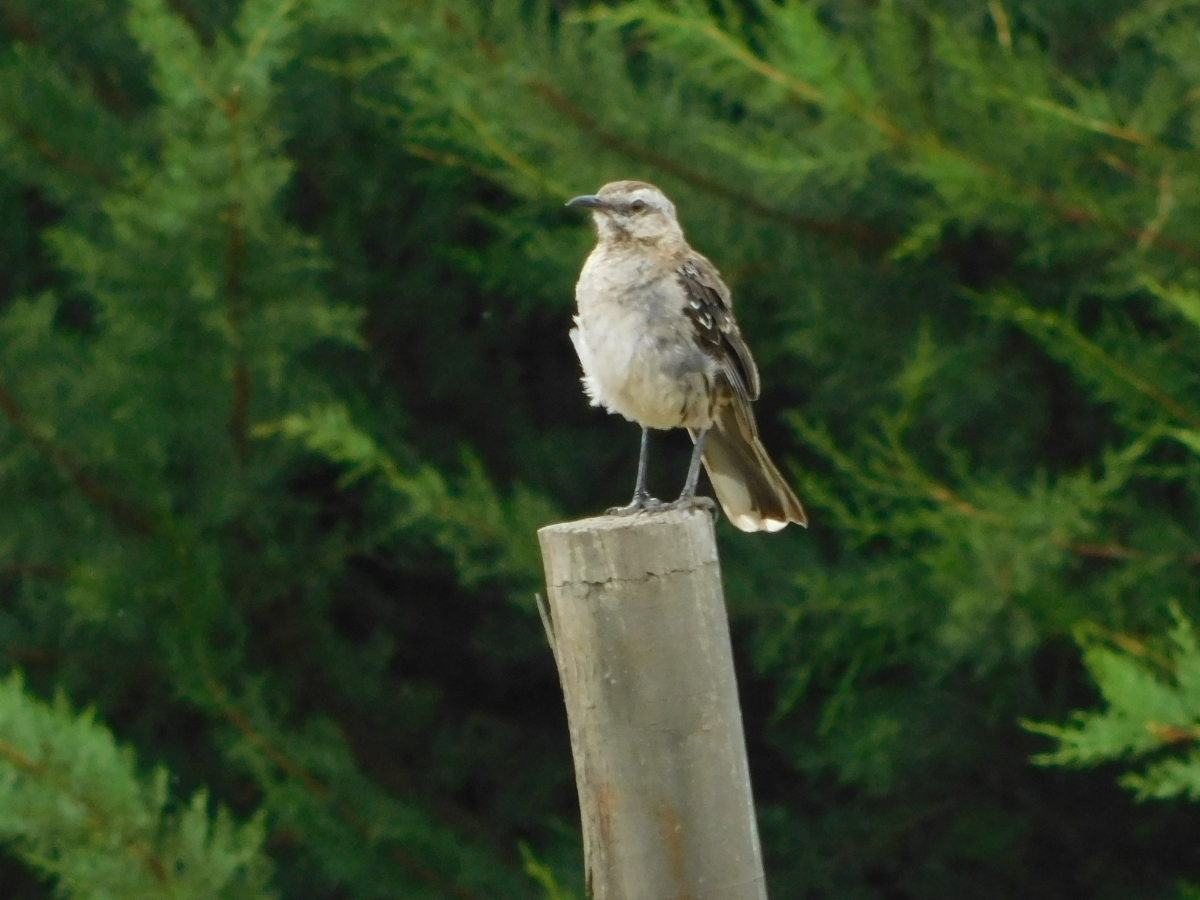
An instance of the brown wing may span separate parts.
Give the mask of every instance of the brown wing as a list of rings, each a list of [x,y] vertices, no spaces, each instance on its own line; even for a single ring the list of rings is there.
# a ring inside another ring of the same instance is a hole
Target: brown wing
[[[760,380],[756,365],[733,317],[730,293],[713,264],[703,256],[693,253],[686,258],[677,271],[687,299],[685,313],[694,325],[699,343],[719,361],[723,373],[737,398],[747,402],[756,400],[760,392]]]

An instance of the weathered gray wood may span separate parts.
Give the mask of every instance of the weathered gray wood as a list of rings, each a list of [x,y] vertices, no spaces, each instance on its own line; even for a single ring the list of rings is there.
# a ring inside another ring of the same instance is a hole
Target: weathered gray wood
[[[670,513],[599,518],[545,527],[539,533],[550,599],[547,625],[566,701],[582,818],[588,891],[595,900],[765,900],[766,892],[712,519],[705,512]]]

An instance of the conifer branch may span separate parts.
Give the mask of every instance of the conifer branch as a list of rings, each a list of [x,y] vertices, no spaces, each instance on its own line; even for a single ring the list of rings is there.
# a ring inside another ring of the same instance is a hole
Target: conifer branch
[[[183,20],[191,29],[203,45],[207,47],[212,45],[214,35],[196,10],[188,0],[167,0],[167,4],[173,12]]]
[[[832,866],[859,855],[864,855],[867,851],[878,848],[901,837],[906,833],[930,821],[953,811],[962,805],[961,799],[951,798],[936,803],[883,830],[864,843],[854,842],[847,842],[843,848],[828,861],[828,865]]]
[[[2,738],[0,738],[0,755],[6,759],[15,767],[24,773],[36,777],[42,777],[44,773],[43,769],[31,759],[23,754]]]
[[[1104,545],[1085,542],[1071,542],[1051,538],[1055,544],[1079,555],[1105,559],[1120,560],[1143,560],[1149,557],[1148,553],[1119,545]],[[1187,564],[1191,557],[1183,557],[1183,561]]]
[[[128,117],[133,111],[133,107],[129,99],[118,91],[106,72],[95,68],[87,69],[92,89],[96,96],[106,108],[122,117]],[[33,20],[13,9],[7,4],[0,3],[0,18],[16,38],[26,44],[35,45],[44,44],[44,36]]]
[[[1146,730],[1163,743],[1169,745],[1196,741],[1200,741],[1200,727],[1182,728],[1176,726],[1150,721],[1145,724]]]
[[[82,175],[106,187],[112,186],[116,179],[110,174],[92,165],[89,161],[68,155],[60,151],[41,135],[29,127],[14,123],[9,123],[16,133],[37,156],[54,167],[73,175]]]
[[[553,181],[515,152],[507,148],[493,135],[491,127],[466,105],[455,104],[454,110],[464,121],[468,122],[475,131],[484,147],[511,169],[519,173],[527,179],[536,183],[544,190],[565,200],[571,196],[571,192],[564,186]]]
[[[241,273],[245,250],[245,242],[240,203],[234,200],[228,208],[229,234],[226,255],[225,289],[228,305],[227,318],[235,340],[230,414],[227,426],[232,440],[235,459],[239,466],[245,466],[249,456],[249,411],[251,391],[251,377],[241,335],[245,310],[245,300],[242,292]]]
[[[1095,635],[1119,648],[1128,654],[1145,660],[1164,673],[1174,672],[1174,666],[1169,655],[1152,648],[1145,641],[1125,632],[1108,628],[1090,620],[1086,620],[1076,627],[1077,632],[1080,637]]]
[[[262,817],[238,827],[224,809],[209,815],[207,791],[197,791],[183,810],[174,812],[167,788],[170,774],[159,767],[150,778],[138,778],[136,759],[128,748],[119,745],[110,731],[96,722],[93,712],[73,713],[61,696],[51,705],[26,694],[21,676],[13,674],[0,685],[0,839],[45,875],[57,880],[62,897],[210,897],[267,898],[270,863],[262,852]]]
[[[349,803],[338,798],[330,787],[319,780],[301,764],[291,758],[257,729],[251,721],[233,703],[225,689],[213,679],[208,679],[208,687],[220,711],[239,733],[282,771],[331,808],[342,821],[365,840],[373,842],[375,838],[372,830]],[[392,842],[386,845],[387,852],[398,864],[428,884],[461,900],[487,900],[449,880],[439,873],[430,869]]]
[[[106,818],[88,798],[82,795],[63,782],[51,768],[28,757],[0,736],[0,756],[25,775],[42,782],[51,784],[54,788],[86,812],[92,824],[106,831],[110,830]],[[127,843],[126,847],[130,854],[143,863],[157,882],[164,884],[170,880],[167,869],[162,860],[142,840],[134,839]]]
[[[602,128],[599,123],[546,82],[531,77],[524,83],[541,100],[607,149],[652,166],[675,177],[700,191],[730,202],[761,217],[786,224],[801,231],[848,240],[863,249],[886,249],[896,242],[896,235],[858,223],[824,220],[780,211],[689,168],[672,158],[630,141]],[[442,12],[443,21],[451,32],[462,35],[470,34],[470,39],[483,58],[491,65],[501,64],[504,58],[498,47],[484,36],[470,33],[464,22],[450,10]],[[791,80],[788,85],[795,91],[821,93],[807,84]],[[540,174],[527,172],[528,165],[521,161],[514,168],[537,181],[544,181]],[[774,78],[787,78],[772,69]],[[571,193],[557,190],[565,198]]]
[[[34,21],[27,16],[12,8],[10,4],[0,4],[0,13],[3,17],[4,23],[17,39],[23,42],[31,44],[42,42],[42,34]]]
[[[828,93],[806,82],[793,78],[755,54],[747,47],[707,18],[700,28],[701,32],[720,47],[731,57],[753,71],[781,86],[803,100],[827,109],[834,104]],[[848,94],[845,100],[846,108],[856,117],[898,143],[912,143],[912,137],[885,116],[876,112]]]
[[[1154,140],[1132,129],[1106,122],[1082,115],[1063,105],[1037,97],[1020,98],[1022,103],[1030,109],[1047,113],[1085,129],[1143,147],[1155,146]]]
[[[18,561],[0,565],[0,576],[33,577],[53,581],[65,580],[66,572],[61,566],[50,563],[34,563]]]
[[[1200,413],[1188,408],[1128,365],[1118,360],[1086,336],[1071,322],[1052,312],[1036,309],[996,291],[989,297],[973,291],[963,290],[964,295],[977,299],[989,300],[998,308],[999,314],[1048,343],[1055,341],[1062,342],[1079,351],[1102,369],[1105,374],[1154,403],[1174,421],[1185,424],[1192,429],[1200,428]]]
[[[1011,28],[1007,14],[999,0],[988,0],[988,6],[996,31],[998,42],[1006,54],[1011,55],[1013,49]]]
[[[1153,554],[1116,544],[1100,544],[1068,540],[1052,534],[1047,537],[1051,545],[1081,556],[1114,560],[1144,560],[1152,558]],[[981,509],[958,495],[942,484],[931,482],[928,490],[931,497],[940,503],[950,506],[962,514],[1012,531],[1016,530],[1015,523],[990,511]],[[1189,554],[1172,554],[1177,561],[1188,567],[1200,565],[1200,551]]]
[[[232,376],[232,394],[228,428],[233,444],[235,460],[240,467],[244,467],[249,457],[249,440],[248,425],[251,388],[251,377],[243,340],[242,329],[245,312],[245,299],[242,288],[242,272],[245,253],[245,239],[241,201],[236,199],[230,202],[227,212],[229,234],[226,253],[225,292],[228,306],[227,318],[234,342],[234,364]],[[242,167],[241,151],[238,138],[240,122],[241,101],[239,88],[235,85],[222,107],[229,125],[231,138],[231,180],[236,184],[240,182]]]
[[[61,654],[52,653],[40,648],[9,644],[5,648],[5,652],[16,667],[23,668],[48,667],[58,664],[62,659]]]
[[[246,66],[254,61],[266,45],[272,26],[284,20],[295,5],[296,0],[281,0],[274,10],[268,23],[262,26],[254,35],[244,52],[242,65]]]
[[[1200,418],[1164,391],[1106,353],[1099,347],[1072,330],[1065,335],[1105,366],[1111,373],[1137,391],[1156,403],[1175,419],[1192,427],[1200,427]]]
[[[1122,560],[1148,560],[1156,555],[1120,545],[1106,545],[1083,542],[1056,542],[1059,546],[1079,555],[1105,559]],[[1188,568],[1200,565],[1200,551],[1187,554],[1173,554],[1168,558],[1173,558]]]
[[[980,509],[966,500],[958,496],[945,486],[937,483],[932,483],[929,489],[929,493],[932,498],[945,505],[949,505],[964,515],[1007,528],[1012,528],[1012,522],[994,513]]]
[[[157,530],[151,518],[131,504],[113,494],[103,483],[86,471],[40,427],[29,418],[4,383],[0,380],[0,409],[6,416],[16,431],[36,446],[57,466],[83,495],[93,503],[109,512],[118,523],[143,537],[152,536]]]
[[[1159,190],[1155,213],[1153,217],[1147,224],[1138,238],[1136,244],[1138,250],[1143,251],[1157,240],[1175,204],[1175,198],[1170,171],[1164,171],[1159,180]]]
[[[412,141],[402,141],[401,145],[409,153],[419,158],[446,168],[462,168],[479,177],[489,180],[493,179],[492,171],[468,158],[452,153],[437,150]],[[361,102],[370,107],[380,109],[380,105],[371,103],[365,99]]]
[[[1147,230],[1114,222],[1074,204],[1064,202],[1051,191],[1026,182],[946,143],[935,133],[918,134],[906,130],[881,113],[851,95],[840,98],[842,107],[850,115],[884,135],[896,146],[951,158],[991,180],[1007,184],[1014,190],[1037,201],[1066,222],[1091,225],[1113,234],[1140,240]],[[720,27],[705,13],[693,16],[639,6],[631,12],[606,10],[583,14],[580,18],[595,21],[605,20],[620,25],[639,20],[654,22],[667,29],[698,34],[731,60],[780,86],[798,98],[828,111],[836,108],[838,100],[810,83],[793,78],[753,52],[750,48]],[[1140,146],[1158,146],[1154,141],[1136,131],[1082,116],[1067,108],[1039,98],[1018,98],[1031,108],[1050,113],[1087,129]],[[1155,244],[1193,262],[1200,262],[1200,249],[1153,234],[1147,244]]]
[[[685,166],[674,159],[634,143],[601,128],[596,121],[547,84],[536,79],[526,83],[536,95],[607,149],[651,165],[679,179],[704,193],[719,197],[764,218],[784,223],[801,231],[845,239],[864,249],[885,249],[895,243],[896,236],[875,228],[857,223],[820,219],[788,213],[770,207],[753,197],[734,190]]]
[[[320,781],[301,765],[290,758],[256,729],[251,721],[239,710],[233,704],[220,686],[210,680],[209,689],[217,699],[220,711],[241,734],[283,772],[297,781],[321,800],[328,803],[335,803],[336,799],[329,787]],[[353,816],[353,810],[347,810]]]

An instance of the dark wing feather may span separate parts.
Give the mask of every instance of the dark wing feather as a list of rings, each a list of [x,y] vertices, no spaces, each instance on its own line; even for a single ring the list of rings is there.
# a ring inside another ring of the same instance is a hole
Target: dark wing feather
[[[738,398],[746,402],[758,399],[760,391],[760,380],[756,365],[733,317],[730,293],[713,264],[701,255],[692,253],[688,256],[677,270],[687,301],[684,311],[693,324],[699,344],[717,359],[730,386]]]

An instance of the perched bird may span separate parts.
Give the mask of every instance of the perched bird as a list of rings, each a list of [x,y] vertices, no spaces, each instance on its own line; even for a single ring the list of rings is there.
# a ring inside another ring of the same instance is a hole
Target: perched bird
[[[701,460],[709,475],[719,502],[731,522],[742,531],[777,531],[792,522],[807,526],[805,511],[761,444],[751,406],[760,393],[759,373],[733,316],[731,294],[711,262],[688,246],[671,201],[655,186],[631,180],[606,184],[597,194],[575,197],[566,205],[591,210],[599,240],[584,264],[576,288],[578,313],[570,335],[583,369],[583,383],[591,402],[643,426],[635,493],[630,505],[609,510],[609,515],[700,506],[715,510],[711,499],[695,495]],[[680,499],[668,504],[649,496],[645,487],[649,429],[687,428],[695,446]]]

